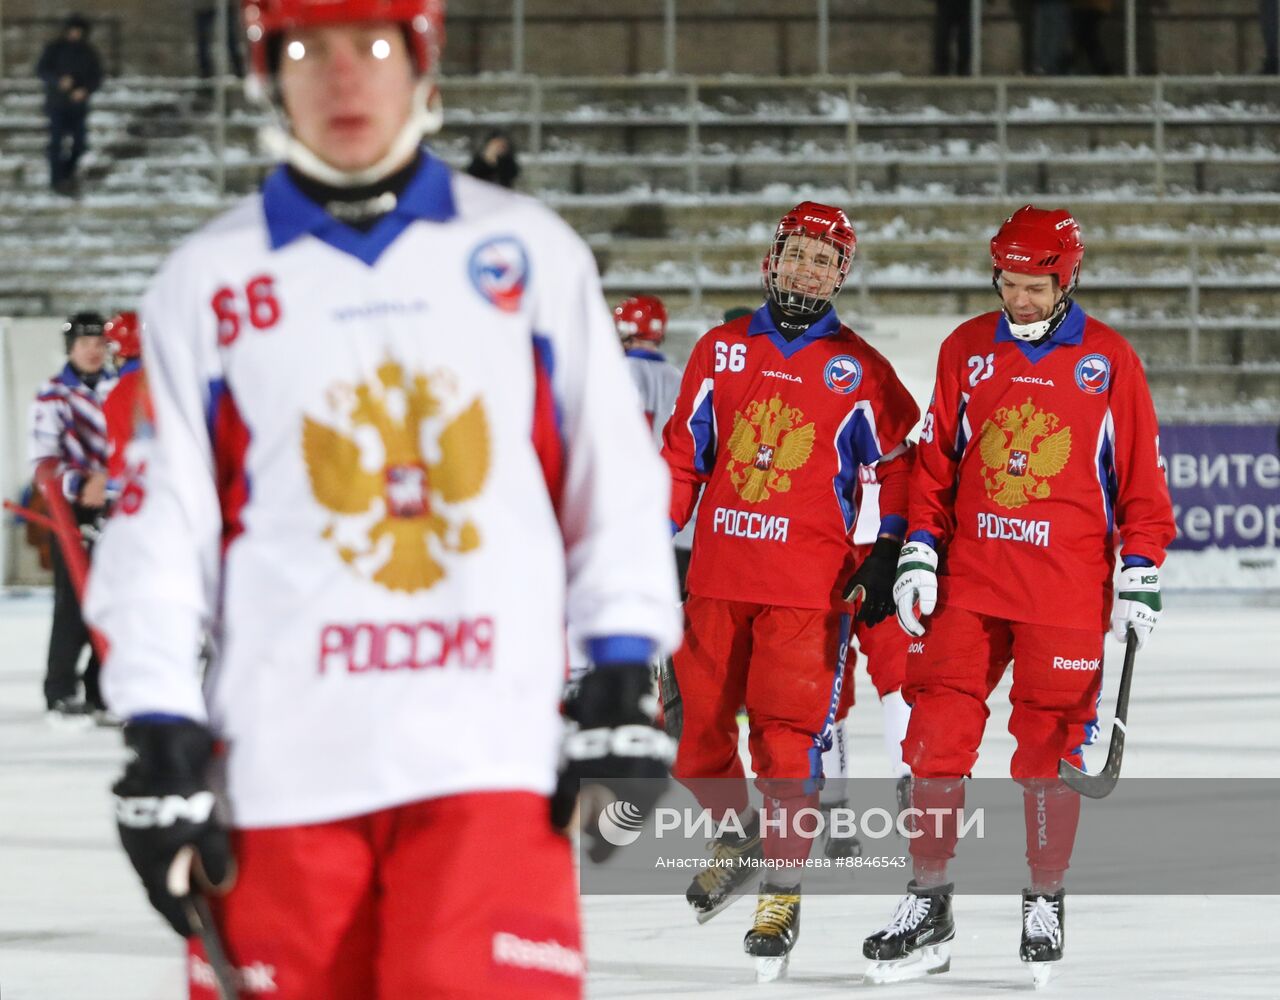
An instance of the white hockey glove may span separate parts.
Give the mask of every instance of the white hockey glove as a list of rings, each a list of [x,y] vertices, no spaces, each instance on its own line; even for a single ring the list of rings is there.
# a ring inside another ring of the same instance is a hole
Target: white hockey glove
[[[1141,649],[1147,637],[1159,620],[1162,608],[1159,586],[1159,572],[1156,566],[1133,566],[1122,569],[1113,604],[1111,619],[1111,630],[1114,637],[1123,642],[1128,628],[1132,628],[1136,634],[1138,649]]]
[[[924,542],[909,541],[903,547],[899,556],[893,593],[899,624],[912,637],[922,637],[925,631],[921,620],[934,611],[937,599],[937,574],[938,556],[933,547]]]

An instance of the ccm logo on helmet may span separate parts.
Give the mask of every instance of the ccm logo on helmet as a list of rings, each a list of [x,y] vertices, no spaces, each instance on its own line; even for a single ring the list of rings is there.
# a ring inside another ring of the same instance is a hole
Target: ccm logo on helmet
[[[1029,256],[1013,254],[1005,254],[1006,259],[1014,261],[1021,261],[1025,262],[1031,259]]]
[[[821,223],[825,223],[829,220],[820,217],[810,215],[803,216],[803,221],[811,221]]]

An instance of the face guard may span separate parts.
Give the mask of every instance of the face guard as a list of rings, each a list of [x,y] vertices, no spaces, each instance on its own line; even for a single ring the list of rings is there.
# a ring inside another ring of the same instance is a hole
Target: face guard
[[[270,155],[287,162],[314,179],[334,187],[355,187],[376,183],[402,164],[425,135],[438,132],[443,123],[443,109],[436,82],[444,42],[445,0],[242,0],[242,12],[252,71],[249,90],[270,106],[276,120],[260,132],[260,143]],[[382,160],[361,171],[347,172],[332,167],[292,136],[275,87],[273,55],[278,56],[283,35],[288,31],[372,21],[396,22],[403,29],[419,82],[414,101],[415,112],[406,122]]]
[[[1005,309],[1011,335],[1023,341],[1037,341],[1056,327],[1066,313],[1071,295],[1078,284],[1079,272],[1085,249],[1078,224],[1065,209],[1045,210],[1026,205],[1007,219],[990,242],[994,284],[998,292],[1001,271],[1027,275],[1050,275],[1055,277],[1063,293],[1053,314],[1049,318],[1029,324],[1016,324]]]
[[[763,283],[767,296],[783,312],[796,318],[811,318],[822,313],[838,293],[849,271],[856,249],[856,236],[848,217],[840,208],[805,201],[783,216],[779,223],[769,252],[762,262]]]

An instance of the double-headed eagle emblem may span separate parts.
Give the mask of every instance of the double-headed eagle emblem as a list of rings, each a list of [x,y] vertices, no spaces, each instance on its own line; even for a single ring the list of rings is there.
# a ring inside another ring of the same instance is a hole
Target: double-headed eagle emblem
[[[815,423],[801,424],[803,413],[797,408],[785,406],[780,396],[776,395],[767,401],[753,401],[746,407],[746,414],[735,412],[734,427],[728,442],[730,479],[742,499],[750,503],[766,501],[773,492],[787,492],[791,487],[790,477],[784,473],[800,468],[807,462],[812,452],[815,436]]]
[[[989,498],[998,505],[1007,509],[1018,509],[1034,500],[1047,498],[1050,494],[1049,479],[1059,474],[1067,463],[1071,450],[1071,427],[1059,428],[1061,422],[1056,415],[1037,410],[1030,399],[1022,406],[999,408],[984,424],[978,446],[980,456],[985,466],[983,477]]]
[[[322,535],[334,544],[345,564],[392,591],[411,592],[431,588],[447,574],[441,558],[446,553],[465,553],[477,549],[482,541],[477,526],[463,516],[451,521],[447,509],[477,497],[487,479],[490,462],[490,435],[484,410],[478,397],[454,416],[446,416],[443,396],[452,379],[442,374],[409,376],[398,362],[386,361],[378,368],[376,381],[331,392],[336,408],[349,420],[351,434],[304,417],[302,444],[313,496],[333,516]]]

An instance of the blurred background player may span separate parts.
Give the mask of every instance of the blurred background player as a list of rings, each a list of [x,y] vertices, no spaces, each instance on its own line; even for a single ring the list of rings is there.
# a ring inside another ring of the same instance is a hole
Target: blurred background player
[[[152,424],[153,416],[146,390],[141,358],[141,324],[136,311],[125,311],[115,315],[104,325],[104,332],[118,375],[118,382],[103,404],[108,443],[108,489],[114,500],[119,495],[125,475],[127,447],[139,426]]]
[[[664,427],[674,408],[680,385],[681,373],[660,350],[666,338],[668,313],[661,299],[651,295],[636,295],[623,300],[614,309],[615,326],[622,344],[629,369],[640,396],[646,419],[652,429],[657,446],[661,449]],[[688,569],[694,524],[692,519],[674,538],[678,577],[683,592]]]
[[[947,970],[954,927],[947,870],[956,842],[955,811],[964,805],[964,777],[972,773],[988,715],[987,700],[1012,660],[1010,731],[1017,743],[1010,774],[1024,787],[1030,885],[1024,892],[1021,957],[1041,985],[1064,950],[1064,883],[1079,820],[1080,798],[1057,779],[1060,759],[1082,767],[1082,747],[1094,737],[1107,616],[1118,639],[1133,628],[1140,643],[1155,625],[1160,609],[1158,566],[1176,532],[1157,445],[1158,425],[1142,366],[1128,341],[1072,301],[1085,249],[1077,223],[1067,211],[1023,207],[1006,220],[990,243],[994,284],[1003,308],[962,323],[941,345],[934,392],[911,477],[909,541],[902,549],[895,588],[899,622],[913,638],[904,693],[912,708],[905,744],[916,808],[948,811],[941,833],[926,823],[911,844],[914,877],[891,923],[864,943],[871,981],[892,981]],[[1117,544],[1124,563],[1114,603],[1112,593]]]
[[[62,494],[79,526],[93,526],[105,513],[107,502],[107,440],[103,405],[116,383],[116,373],[109,363],[103,319],[98,313],[82,312],[71,315],[62,327],[68,360],[63,369],[40,387],[30,412],[29,454],[37,487],[52,477],[60,481]],[[95,713],[106,715],[99,683],[100,665],[81,614],[80,602],[67,569],[67,557],[55,539],[50,551],[53,567],[53,612],[44,691],[49,722],[79,727],[91,724]],[[90,652],[83,674],[83,698],[80,694],[79,663],[87,646]]]
[[[660,451],[664,427],[673,410],[681,379],[680,371],[668,361],[659,349],[665,340],[668,320],[667,310],[660,298],[650,295],[635,295],[622,300],[614,309],[615,326],[622,344],[628,367],[640,397],[645,416]],[[661,721],[668,733],[678,740],[682,725],[682,711],[670,657],[659,664],[659,690],[661,701]],[[673,537],[677,574],[683,600],[694,528],[694,518]]]
[[[822,752],[830,743],[849,636],[847,595],[859,591],[862,618],[878,622],[891,612],[891,581],[905,521],[906,437],[920,412],[886,360],[839,320],[832,304],[852,265],[857,238],[842,209],[806,201],[783,216],[761,264],[766,302],[750,315],[712,329],[695,344],[664,439],[664,455],[672,472],[672,527],[683,527],[698,506],[698,519],[687,585],[685,641],[673,658],[683,706],[683,725],[674,772],[724,829],[713,845],[714,865],[694,879],[686,896],[700,923],[709,920],[761,871],[749,863],[763,855],[775,867],[804,862],[811,840],[770,830],[762,842],[760,818],[751,807],[738,747],[737,710],[747,708],[751,757],[767,812],[777,820],[817,804]],[[743,943],[762,980],[781,976],[798,935],[800,890],[797,868],[777,867],[761,886],[752,928]],[[879,463],[883,484],[881,536],[872,555],[849,577],[850,535],[854,523],[859,466]]]
[[[586,245],[539,203],[453,171],[420,144],[441,117],[436,85],[445,13],[438,0],[256,0],[243,6],[252,67],[279,111],[281,165],[252,196],[186,241],[163,265],[142,303],[143,348],[156,420],[135,507],[108,522],[86,607],[112,643],[107,699],[123,717],[131,759],[114,789],[120,838],[154,905],[180,935],[192,935],[186,896],[234,886],[212,901],[216,926],[243,983],[269,967],[273,997],[283,1000],[479,996],[580,997],[584,970],[571,842],[560,834],[579,783],[641,777],[655,800],[666,778],[672,741],[653,725],[649,660],[679,639],[677,593],[664,514],[668,478],[647,434]],[[583,636],[595,669],[582,680],[566,736],[560,714],[566,620]],[[212,997],[209,957],[193,937],[187,966],[192,997]],[[203,685],[195,664],[205,628],[219,639]],[[584,835],[594,850],[602,842],[592,821]]]

